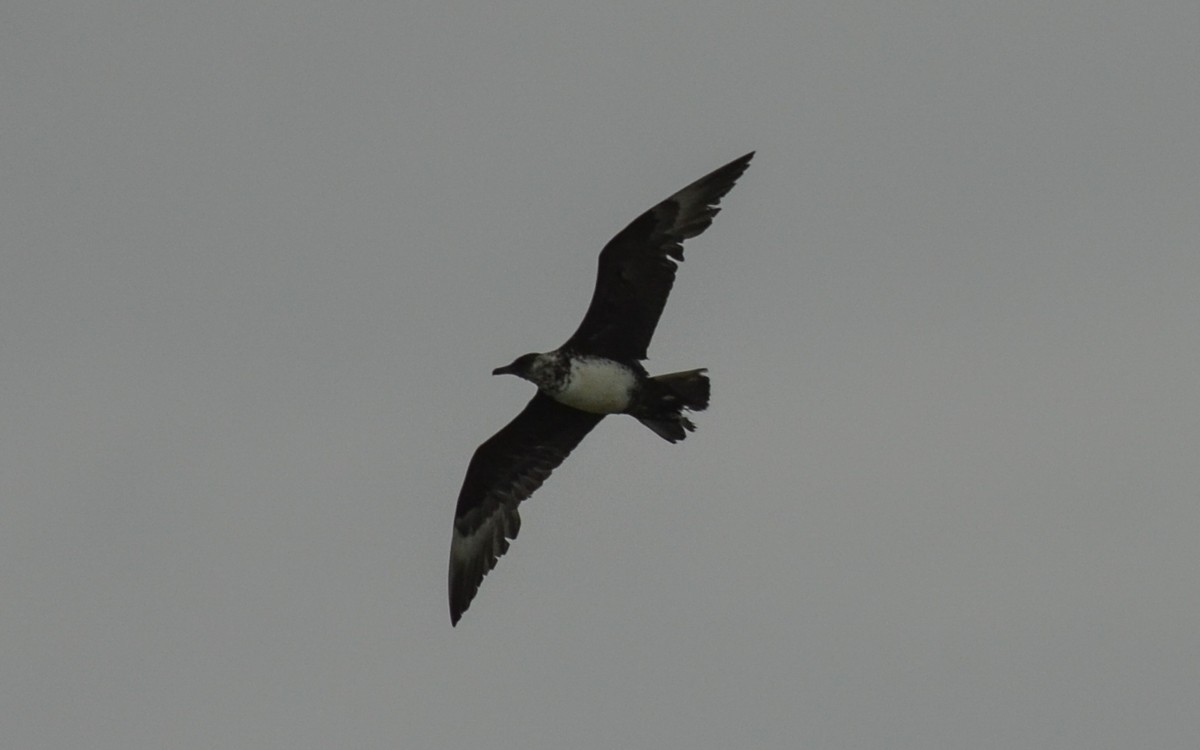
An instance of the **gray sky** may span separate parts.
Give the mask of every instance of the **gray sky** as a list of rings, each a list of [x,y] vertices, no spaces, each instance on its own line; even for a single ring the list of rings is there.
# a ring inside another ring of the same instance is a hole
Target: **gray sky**
[[[38,2],[0,8],[0,746],[42,748],[1193,748],[1200,742],[1200,48],[1200,4],[1180,2],[578,3]],[[642,210],[748,149],[760,152],[710,231],[692,242],[647,364],[653,372],[708,366],[714,401],[687,442],[672,447],[629,418],[607,419],[523,509],[524,529],[456,630],[449,626],[444,583],[453,507],[469,454],[527,401],[529,384],[488,374],[518,354],[561,344],[587,307],[599,247]]]

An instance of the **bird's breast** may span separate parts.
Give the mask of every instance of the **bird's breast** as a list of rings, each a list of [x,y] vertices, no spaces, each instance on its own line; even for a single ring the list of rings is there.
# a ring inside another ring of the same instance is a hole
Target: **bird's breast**
[[[563,388],[557,392],[550,394],[554,399],[568,406],[591,413],[606,414],[620,413],[628,408],[637,382],[636,374],[629,368],[611,360],[595,358],[587,359],[581,358],[571,362],[569,375]]]

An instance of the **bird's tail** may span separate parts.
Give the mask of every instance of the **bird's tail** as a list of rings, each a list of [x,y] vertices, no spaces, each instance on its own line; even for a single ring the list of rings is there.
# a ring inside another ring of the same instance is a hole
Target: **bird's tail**
[[[695,431],[695,425],[682,414],[683,410],[700,411],[708,407],[710,395],[710,383],[705,368],[651,377],[651,382],[656,384],[645,413],[636,415],[641,422],[669,442],[674,443],[685,438],[687,432]]]

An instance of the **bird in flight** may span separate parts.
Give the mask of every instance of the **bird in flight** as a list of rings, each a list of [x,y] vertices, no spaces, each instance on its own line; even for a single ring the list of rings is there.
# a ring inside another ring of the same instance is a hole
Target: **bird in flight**
[[[651,377],[641,364],[674,282],[678,262],[683,262],[683,240],[702,234],[719,211],[718,203],[749,166],[754,151],[699,179],[639,216],[602,249],[593,297],[579,327],[563,345],[552,352],[524,354],[492,374],[512,374],[536,384],[538,391],[520,414],[474,451],[456,505],[449,564],[449,606],[452,625],[456,625],[476,594],[484,576],[492,570],[520,529],[519,503],[531,496],[595,425],[607,414],[629,414],[671,443],[683,440],[696,427],[683,413],[707,408],[711,386],[703,368]]]

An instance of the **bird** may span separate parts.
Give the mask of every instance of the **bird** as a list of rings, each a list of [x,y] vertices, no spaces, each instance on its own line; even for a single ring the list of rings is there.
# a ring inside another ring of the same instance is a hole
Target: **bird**
[[[683,440],[696,426],[684,413],[704,410],[709,404],[710,382],[704,368],[651,376],[642,364],[683,258],[683,242],[706,231],[719,211],[720,201],[745,172],[755,152],[750,152],[700,178],[641,214],[605,245],[599,256],[598,271],[591,301],[577,330],[555,351],[524,354],[507,365],[493,369],[493,375],[511,374],[537,385],[537,393],[514,419],[476,449],[469,463],[456,505],[449,562],[449,607],[452,626],[456,626],[478,591],[482,581],[517,536],[521,522],[517,506],[532,495],[606,414],[629,414],[671,444]]]

